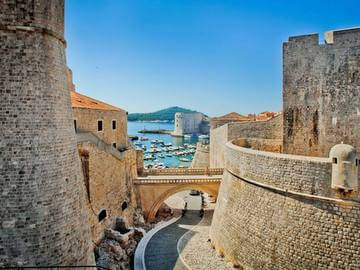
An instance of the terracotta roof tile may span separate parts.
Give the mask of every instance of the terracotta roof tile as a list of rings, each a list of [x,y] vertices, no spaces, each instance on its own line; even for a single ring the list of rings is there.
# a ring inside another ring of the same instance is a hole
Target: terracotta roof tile
[[[84,108],[89,109],[104,110],[119,111],[124,112],[124,110],[97,100],[78,93],[73,91],[71,91],[71,99],[72,107],[75,108]]]

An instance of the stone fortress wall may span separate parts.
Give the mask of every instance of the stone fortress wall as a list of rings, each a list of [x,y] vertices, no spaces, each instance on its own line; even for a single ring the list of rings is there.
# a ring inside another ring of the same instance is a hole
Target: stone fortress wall
[[[288,153],[316,156],[327,156],[331,147],[336,144],[343,142],[360,149],[360,142],[358,138],[360,123],[360,39],[360,28],[327,32],[325,38],[325,44],[319,44],[319,34],[290,37],[288,41],[284,43],[283,50],[284,67],[283,86],[284,139],[284,150]]]
[[[223,164],[224,172],[210,233],[211,242],[221,256],[243,269],[360,269],[360,198],[358,190],[359,184],[355,175],[355,187],[348,192],[341,187],[333,188],[333,180],[339,180],[333,167],[343,162],[329,157],[329,149],[342,141],[357,145],[358,137],[355,125],[357,120],[352,110],[356,111],[359,95],[355,93],[360,60],[357,46],[360,40],[359,29],[353,29],[346,31],[337,31],[327,35],[328,44],[318,45],[318,35],[289,38],[289,42],[284,45],[284,129],[269,129],[267,125],[263,125],[265,131],[257,130],[237,129],[231,137],[231,123],[212,130],[211,145],[219,148],[210,149],[210,163]],[[261,150],[269,150],[269,142],[275,143],[283,140],[283,153],[266,152]],[[331,50],[333,61],[322,63],[326,59],[331,56],[322,54]],[[246,127],[251,122],[236,124],[237,127]],[[353,165],[358,173],[359,159]],[[326,79],[319,81],[325,73]],[[235,139],[239,139],[228,142],[229,138]],[[215,158],[216,153],[223,153]]]
[[[92,234],[92,240],[97,244],[104,236],[104,230],[107,228],[112,228],[117,217],[125,217],[131,226],[132,225],[136,209],[139,207],[137,200],[138,196],[132,182],[137,177],[136,150],[131,148],[123,152],[116,151],[112,145],[108,145],[101,141],[91,134],[78,133],[78,147],[83,169],[87,191],[87,200],[90,211],[89,222]],[[98,219],[104,209],[106,212],[106,218],[102,220]]]
[[[196,150],[191,166],[191,168],[209,168],[210,162],[210,145],[208,144],[204,144],[200,142],[198,142],[197,145]]]
[[[263,121],[253,121],[245,122],[229,123],[219,127],[210,130],[210,168],[223,168],[225,164],[224,161],[225,146],[227,142],[240,137],[245,138],[252,138],[282,140],[282,128],[283,118],[281,113],[275,117],[271,119]]]
[[[208,121],[205,118],[204,114],[196,112],[194,113],[175,113],[174,132],[171,134],[174,136],[182,136],[186,134],[197,134],[202,133],[207,134],[209,131]]]
[[[226,166],[218,197],[218,201],[212,223],[210,235],[211,240],[219,255],[223,255],[228,260],[244,269],[360,269],[360,247],[359,232],[360,202],[337,199],[331,188],[331,160],[327,158],[308,157],[266,152],[239,147],[230,142],[226,146],[225,160]]]
[[[1,68],[0,89],[0,112],[2,123],[0,134],[0,217],[0,266],[47,265],[94,265],[94,257],[91,248],[91,235],[86,206],[86,192],[77,149],[70,100],[70,94],[66,86],[66,68],[64,32],[64,0],[36,0],[32,1],[22,0],[1,1],[0,24],[0,64]]]

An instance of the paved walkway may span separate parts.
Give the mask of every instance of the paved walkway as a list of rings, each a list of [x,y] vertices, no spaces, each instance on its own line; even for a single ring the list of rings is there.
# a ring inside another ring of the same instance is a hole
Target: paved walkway
[[[190,265],[192,270],[233,270],[234,268],[226,262],[224,258],[219,257],[208,241],[210,228],[213,214],[213,206],[209,209],[205,210],[204,217],[199,224],[193,227],[191,231],[187,232],[181,239],[179,244],[179,248],[181,252],[181,256],[187,265]]]
[[[181,218],[176,222],[166,227],[158,232],[152,237],[147,246],[145,252],[145,262],[147,270],[168,270],[170,269],[183,270],[187,269],[180,259],[178,254],[177,247],[178,240],[195,225],[199,223],[201,219],[199,216],[199,211],[201,208],[201,196],[190,196],[188,191],[181,193],[184,195],[184,199],[187,203],[187,211],[184,217]]]

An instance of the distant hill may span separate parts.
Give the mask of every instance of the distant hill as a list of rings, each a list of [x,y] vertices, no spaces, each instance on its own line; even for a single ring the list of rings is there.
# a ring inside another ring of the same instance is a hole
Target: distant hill
[[[131,121],[158,121],[156,120],[165,121],[173,121],[174,119],[175,113],[180,112],[197,112],[192,110],[191,110],[175,106],[176,107],[172,107],[154,112],[150,113],[132,113],[128,115],[128,120]]]

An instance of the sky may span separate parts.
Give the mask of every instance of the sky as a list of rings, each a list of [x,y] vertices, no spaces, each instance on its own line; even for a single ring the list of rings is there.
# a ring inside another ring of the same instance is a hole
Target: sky
[[[68,43],[67,52],[67,62],[72,71],[77,91],[81,93],[122,108],[130,113],[139,112],[150,112],[173,106],[179,106],[199,111],[211,116],[219,116],[233,111],[244,114],[266,111],[282,111],[282,44],[291,36],[313,33],[319,33],[322,42],[324,31],[360,26],[360,1],[309,0],[297,1],[269,0],[265,1],[225,0],[66,0],[65,27],[65,37]]]

